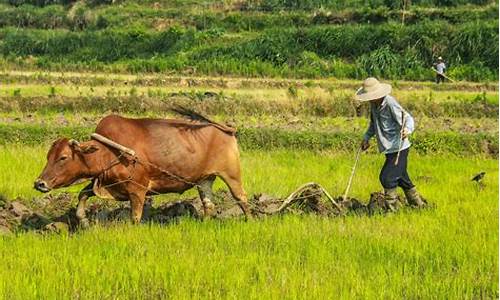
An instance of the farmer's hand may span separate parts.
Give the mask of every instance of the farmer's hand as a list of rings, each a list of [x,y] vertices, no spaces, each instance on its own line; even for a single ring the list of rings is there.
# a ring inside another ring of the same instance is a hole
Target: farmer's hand
[[[361,144],[361,148],[363,152],[364,151],[367,150],[370,146],[369,141],[367,140],[363,140]]]
[[[403,140],[407,138],[410,134],[410,133],[407,128],[403,128],[402,132],[401,133],[401,139]]]

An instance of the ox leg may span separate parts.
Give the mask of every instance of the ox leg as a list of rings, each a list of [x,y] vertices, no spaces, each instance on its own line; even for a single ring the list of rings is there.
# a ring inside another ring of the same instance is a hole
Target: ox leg
[[[197,187],[199,193],[200,199],[202,203],[204,212],[204,217],[212,216],[215,209],[215,206],[211,200],[213,199],[212,186],[215,179],[215,177],[213,176],[206,179],[199,183]]]
[[[131,219],[134,224],[139,224],[141,220],[142,216],[145,199],[145,193],[143,194],[136,194],[134,193],[129,196],[130,200],[131,210]]]
[[[230,176],[225,174],[221,174],[220,176],[229,188],[231,193],[244,213],[246,219],[252,218],[248,203],[247,198],[246,192],[244,190],[242,185],[240,176]]]
[[[76,217],[78,218],[80,226],[83,228],[87,228],[89,225],[89,220],[87,219],[85,211],[87,199],[95,195],[93,191],[93,183],[88,184],[83,190],[81,190],[78,196],[78,202],[76,210]]]

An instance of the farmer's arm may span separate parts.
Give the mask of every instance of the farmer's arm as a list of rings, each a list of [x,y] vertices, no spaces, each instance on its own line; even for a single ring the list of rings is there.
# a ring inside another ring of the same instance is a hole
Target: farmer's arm
[[[406,133],[407,135],[413,133],[414,129],[414,120],[412,116],[402,108],[400,104],[396,101],[390,101],[389,105],[393,118],[401,127],[403,122],[402,117],[402,112],[404,112],[405,124]]]
[[[414,132],[415,128],[414,124],[414,120],[412,116],[407,112],[405,110],[405,126],[408,135]]]

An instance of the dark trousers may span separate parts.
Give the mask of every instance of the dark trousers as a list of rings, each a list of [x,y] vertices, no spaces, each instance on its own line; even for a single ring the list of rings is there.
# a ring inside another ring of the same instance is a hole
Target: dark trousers
[[[445,79],[445,77],[444,76],[440,74],[436,74],[436,84],[439,84],[440,82],[444,83]]]
[[[415,187],[409,177],[407,170],[407,164],[408,160],[409,148],[406,149],[401,151],[400,154],[398,163],[396,166],[395,164],[397,153],[386,154],[386,160],[382,169],[379,176],[380,181],[382,185],[385,189],[392,189],[398,187],[398,186],[406,190]]]

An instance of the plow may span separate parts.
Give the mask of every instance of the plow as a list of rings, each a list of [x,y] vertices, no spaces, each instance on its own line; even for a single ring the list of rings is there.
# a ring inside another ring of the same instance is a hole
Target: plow
[[[327,218],[336,218],[349,215],[356,216],[369,216],[388,213],[385,207],[383,192],[372,192],[368,201],[361,201],[355,198],[333,197],[319,183],[311,182],[301,186],[284,199],[263,194],[256,194],[248,200],[253,217],[257,219],[280,215],[315,215]],[[28,207],[25,201],[18,199],[11,201],[4,199],[0,204],[0,234],[11,234],[16,232],[31,231],[42,233],[51,233],[74,232],[80,229],[74,206],[75,199],[71,193],[62,193],[33,199]],[[168,224],[183,218],[189,218],[197,220],[203,220],[203,207],[201,201],[198,197],[162,202],[158,206],[154,206],[152,198],[149,198],[144,207],[142,223],[163,224]],[[119,222],[129,222],[130,207],[127,203],[102,200],[98,200],[89,205],[86,211],[89,220],[92,225],[106,226]],[[218,220],[243,219],[243,213],[238,205],[234,203],[229,192],[221,190],[215,193],[215,200],[216,208],[214,214],[209,218]],[[403,206],[409,207],[405,199],[401,196],[399,200]]]
[[[256,194],[248,200],[251,215],[256,218],[260,218],[276,215],[290,214],[297,215],[312,214],[331,218],[349,215],[364,215],[383,214],[389,212],[383,192],[372,192],[368,200],[362,201],[348,196],[360,154],[361,148],[357,153],[354,165],[349,178],[347,187],[343,195],[334,197],[320,184],[315,182],[305,183],[284,198],[275,197],[263,194]],[[52,232],[77,231],[80,227],[77,210],[74,206],[75,196],[67,192],[56,195],[50,195],[32,200],[33,205],[29,207],[25,205],[26,201],[17,200],[11,201],[4,199],[0,204],[0,233],[8,234],[21,231]],[[197,197],[164,202],[157,206],[153,206],[153,197],[148,197],[144,205],[142,215],[142,222],[164,224],[186,217],[197,219],[227,219],[243,217],[243,212],[238,204],[234,202],[230,192],[220,190],[214,194],[215,210],[207,216],[201,199]],[[131,211],[130,203],[126,202],[98,200],[84,210],[90,224],[106,225],[118,221],[128,221]],[[126,157],[132,161],[151,165],[150,161],[143,161],[137,156],[135,151],[94,132],[91,137],[119,151],[118,159],[112,165],[120,162],[120,157]],[[154,166],[167,176],[198,188],[197,183],[187,181],[184,177],[163,169],[158,166]],[[405,198],[398,197],[399,207],[409,206]],[[127,180],[134,183],[131,175]],[[79,144],[72,140],[69,142]],[[152,195],[158,194],[153,191]]]

